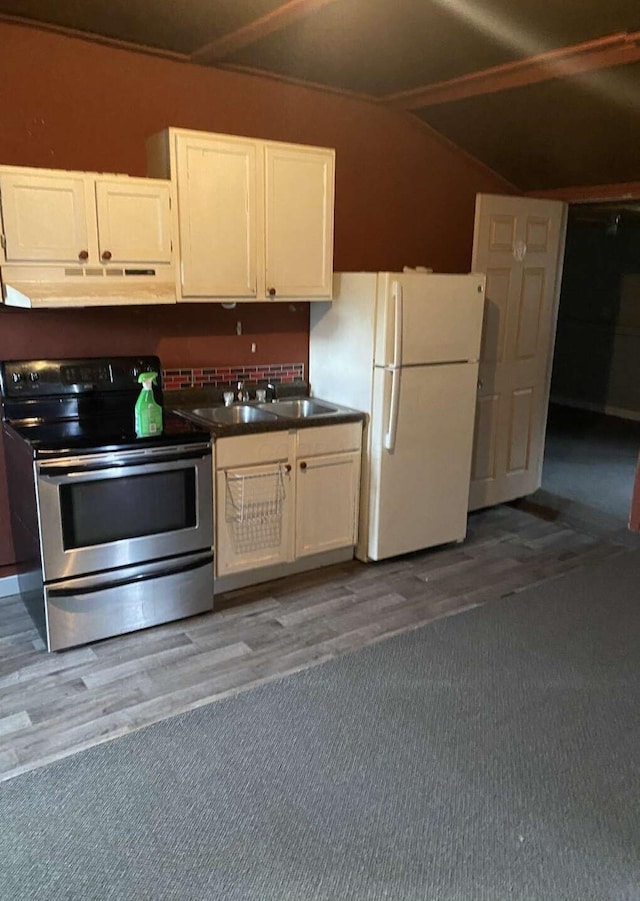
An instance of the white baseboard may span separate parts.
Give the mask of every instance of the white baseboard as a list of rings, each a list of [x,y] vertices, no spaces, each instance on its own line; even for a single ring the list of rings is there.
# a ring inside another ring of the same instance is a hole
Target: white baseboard
[[[604,404],[598,404],[586,401],[552,395],[550,398],[551,403],[603,414],[634,421],[640,421],[640,411],[617,407]]]
[[[10,597],[21,593],[17,574],[0,578],[0,598]],[[40,570],[31,570],[26,573],[22,574],[23,589],[27,591],[36,591],[42,588],[42,575]]]
[[[0,578],[0,598],[8,597],[19,593],[18,577],[14,575],[12,576],[7,576]]]
[[[215,595],[224,593],[253,585],[331,565],[348,561],[354,559],[354,548],[350,546],[344,548],[300,558],[293,562],[274,565],[215,577],[214,582],[214,610],[215,608]]]

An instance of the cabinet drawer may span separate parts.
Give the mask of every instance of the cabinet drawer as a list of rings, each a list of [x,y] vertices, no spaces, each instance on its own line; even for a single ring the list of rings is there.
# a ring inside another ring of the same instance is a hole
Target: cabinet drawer
[[[315,455],[353,450],[360,450],[362,438],[362,424],[358,422],[301,429],[297,433],[297,456]]]
[[[215,465],[218,470],[230,467],[261,464],[279,460],[286,460],[290,457],[291,439],[289,431],[273,432],[224,438],[215,441],[214,448]]]

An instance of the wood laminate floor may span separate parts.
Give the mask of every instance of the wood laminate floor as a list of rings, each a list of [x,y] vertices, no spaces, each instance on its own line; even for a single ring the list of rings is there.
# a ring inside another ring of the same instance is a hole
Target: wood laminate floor
[[[0,779],[5,779],[163,719],[316,664],[434,620],[518,592],[533,585],[640,546],[640,538],[593,512],[565,510],[562,515],[547,505],[544,494],[519,504],[501,506],[470,515],[467,541],[367,566],[356,561],[218,596],[215,612],[63,652],[47,654],[19,598],[0,600]]]

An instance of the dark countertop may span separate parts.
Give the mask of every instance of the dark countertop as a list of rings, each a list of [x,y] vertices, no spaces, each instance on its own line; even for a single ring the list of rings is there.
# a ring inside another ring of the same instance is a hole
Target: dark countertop
[[[314,397],[310,399],[335,408],[335,413],[294,418],[275,415],[267,420],[235,423],[234,424],[213,422],[191,414],[194,409],[213,406],[224,406],[221,388],[187,388],[185,389],[165,391],[163,397],[165,410],[170,410],[209,430],[213,439],[234,436],[333,425],[358,422],[363,423],[366,419],[365,413]],[[278,391],[278,400],[294,399],[309,397],[298,389]],[[257,401],[248,401],[248,406],[257,406]]]

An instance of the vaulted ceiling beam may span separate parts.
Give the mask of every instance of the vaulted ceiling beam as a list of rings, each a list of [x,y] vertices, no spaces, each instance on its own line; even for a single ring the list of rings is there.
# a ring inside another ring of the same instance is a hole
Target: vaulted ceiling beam
[[[233,53],[271,34],[284,28],[330,4],[337,0],[289,0],[265,15],[226,35],[201,47],[190,55],[191,62],[208,64],[223,60]]]
[[[406,109],[420,109],[484,94],[497,92],[529,85],[557,78],[573,76],[596,70],[640,61],[640,32],[618,34],[549,52],[515,62],[501,65],[448,80],[383,97],[380,101],[395,108]]]
[[[596,201],[623,201],[640,200],[640,182],[599,185],[567,187],[532,191],[528,192],[526,196],[549,199],[556,199],[574,203],[592,203]]]

